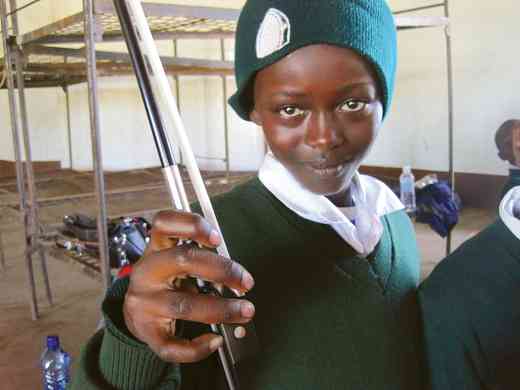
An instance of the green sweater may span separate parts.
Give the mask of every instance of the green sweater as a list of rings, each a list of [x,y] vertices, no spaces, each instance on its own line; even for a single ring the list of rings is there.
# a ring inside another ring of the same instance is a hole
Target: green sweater
[[[465,244],[438,265],[429,278],[421,286],[419,294],[424,320],[427,359],[430,373],[431,390],[461,390],[520,389],[520,305],[518,301],[520,294],[520,242],[499,219]]]
[[[354,251],[328,226],[304,220],[281,204],[256,178],[230,192],[214,198],[214,205],[233,259],[241,262],[253,274],[256,284],[249,297],[256,305],[255,324],[261,346],[261,354],[238,367],[242,389],[251,390],[317,389],[402,390],[417,390],[421,387],[422,373],[421,328],[416,293],[419,276],[419,263],[413,228],[406,214],[401,211],[382,217],[384,234],[374,253],[367,260],[357,257]],[[182,376],[182,390],[227,389],[216,356],[197,364],[177,366],[161,362],[146,346],[133,339],[125,327],[122,315],[122,306],[128,280],[122,280],[115,285],[106,298],[103,307],[108,326],[92,338],[83,351],[72,389],[175,389]],[[185,337],[207,332],[207,328],[185,323]]]

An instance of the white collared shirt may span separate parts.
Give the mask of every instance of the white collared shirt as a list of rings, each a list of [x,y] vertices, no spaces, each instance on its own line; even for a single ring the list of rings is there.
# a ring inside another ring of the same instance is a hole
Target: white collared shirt
[[[337,207],[325,196],[315,194],[303,187],[283,165],[272,154],[268,153],[259,172],[259,179],[274,196],[288,208],[303,218],[315,222],[329,225],[352,247],[362,256],[366,256],[370,254],[379,242],[384,230],[380,217],[391,212],[404,209],[403,205],[394,193],[383,183],[369,176],[359,175],[356,170],[352,173],[351,190],[355,207],[349,210],[343,210]]]

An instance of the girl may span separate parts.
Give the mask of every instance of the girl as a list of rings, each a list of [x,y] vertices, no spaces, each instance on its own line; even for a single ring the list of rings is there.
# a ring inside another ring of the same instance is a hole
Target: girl
[[[108,322],[105,330],[92,337],[83,354],[73,388],[162,389],[192,389],[226,389],[224,376],[213,353],[222,343],[222,337],[207,333],[205,323],[245,323],[254,318],[262,352],[238,366],[242,389],[309,389],[417,390],[421,385],[420,325],[415,295],[419,277],[419,264],[413,229],[401,203],[385,185],[372,178],[359,175],[356,171],[372,146],[391,103],[396,65],[396,31],[392,15],[384,0],[248,0],[241,14],[236,37],[236,74],[238,90],[229,102],[240,116],[261,126],[270,148],[258,177],[213,200],[233,260],[222,258],[211,251],[221,240],[205,220],[194,214],[174,212],[161,213],[155,218],[151,243],[130,278],[119,281],[105,299],[103,309]],[[177,288],[176,279],[195,276],[249,293],[246,300],[225,299],[198,294],[188,287]],[[191,239],[209,249],[175,245],[175,239]]]

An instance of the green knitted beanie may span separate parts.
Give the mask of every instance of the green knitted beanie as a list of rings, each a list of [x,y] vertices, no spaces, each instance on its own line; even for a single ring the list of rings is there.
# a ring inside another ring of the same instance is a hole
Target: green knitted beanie
[[[278,61],[297,49],[308,45],[324,43],[352,49],[365,58],[373,65],[377,73],[382,91],[384,115],[388,112],[393,94],[397,54],[396,31],[393,16],[385,0],[248,0],[241,13],[236,31],[235,69],[238,91],[230,98],[229,103],[241,118],[248,120],[254,104],[252,88],[255,75],[260,70]]]

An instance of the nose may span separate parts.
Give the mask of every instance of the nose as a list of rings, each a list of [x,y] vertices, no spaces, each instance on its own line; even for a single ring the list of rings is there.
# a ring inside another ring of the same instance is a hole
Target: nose
[[[329,151],[341,145],[345,140],[343,133],[337,123],[332,113],[317,113],[312,115],[309,119],[305,137],[305,143],[311,147],[317,149],[321,152]]]

